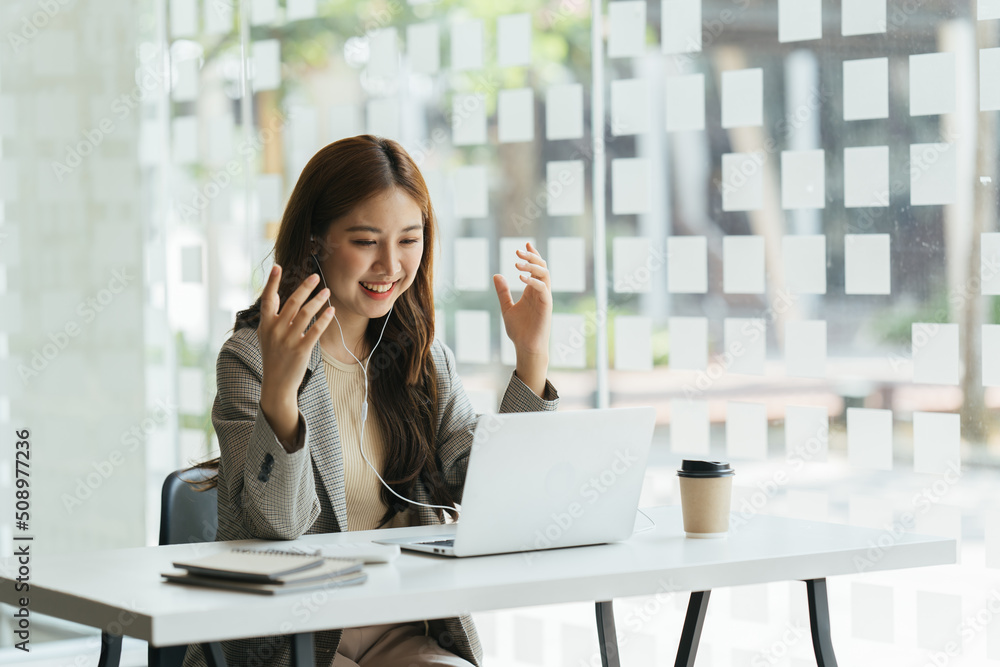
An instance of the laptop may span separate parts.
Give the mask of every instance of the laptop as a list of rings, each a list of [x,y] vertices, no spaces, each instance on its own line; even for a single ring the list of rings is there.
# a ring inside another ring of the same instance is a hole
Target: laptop
[[[377,540],[381,544],[396,544],[405,549],[456,557],[518,552],[608,543],[626,539],[632,535],[655,422],[655,409],[648,407],[481,415],[474,436],[461,505],[461,513],[453,534]]]

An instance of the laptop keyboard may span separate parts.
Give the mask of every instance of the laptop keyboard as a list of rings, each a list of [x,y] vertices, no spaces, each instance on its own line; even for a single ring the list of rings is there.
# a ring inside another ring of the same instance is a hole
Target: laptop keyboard
[[[446,539],[444,540],[428,541],[418,542],[418,544],[425,545],[443,546],[450,547],[454,547],[454,539]]]

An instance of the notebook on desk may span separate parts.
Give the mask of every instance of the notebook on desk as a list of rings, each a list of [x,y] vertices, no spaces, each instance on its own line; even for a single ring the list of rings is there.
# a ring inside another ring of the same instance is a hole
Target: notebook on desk
[[[628,538],[632,534],[655,421],[655,410],[650,407],[482,415],[476,429],[461,504],[461,514],[454,533],[432,537],[393,538],[376,541],[410,550],[457,557],[529,551],[613,542]]]

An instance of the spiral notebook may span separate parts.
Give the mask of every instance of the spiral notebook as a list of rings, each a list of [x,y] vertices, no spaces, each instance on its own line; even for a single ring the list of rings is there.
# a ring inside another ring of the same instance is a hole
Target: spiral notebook
[[[168,572],[161,574],[168,582],[237,590],[270,595],[314,588],[343,586],[363,582],[368,576],[362,571],[363,561],[319,557],[315,556],[275,551],[263,551],[248,549],[233,549],[206,557],[185,561],[174,561],[173,565],[185,571]]]

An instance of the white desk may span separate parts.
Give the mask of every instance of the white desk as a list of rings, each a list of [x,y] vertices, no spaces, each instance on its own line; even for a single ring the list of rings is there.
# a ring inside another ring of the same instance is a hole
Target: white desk
[[[790,580],[807,580],[818,664],[835,665],[829,638],[825,577],[858,573],[857,558],[866,560],[865,570],[883,570],[956,563],[956,542],[951,539],[904,534],[873,559],[870,550],[886,532],[826,523],[758,516],[723,540],[684,539],[678,506],[646,509],[657,526],[620,543],[570,549],[458,559],[405,552],[392,564],[366,566],[370,578],[362,585],[333,590],[268,597],[166,584],[159,576],[176,559],[206,555],[235,546],[261,542],[213,543],[127,549],[31,559],[30,610],[103,629],[110,654],[101,664],[117,664],[113,642],[123,634],[145,640],[155,646],[201,643],[274,634],[300,634],[310,642],[299,646],[311,654],[311,633],[317,630],[453,616],[471,612],[554,603],[597,601],[598,628],[607,665],[617,664],[611,599],[673,591],[693,591],[677,664],[692,665],[709,593],[712,588]],[[19,596],[11,582],[18,576],[15,558],[0,560],[0,601],[16,605]],[[390,530],[303,536],[302,543],[356,542],[391,533]],[[427,526],[392,530],[392,536],[441,534],[448,526]]]

